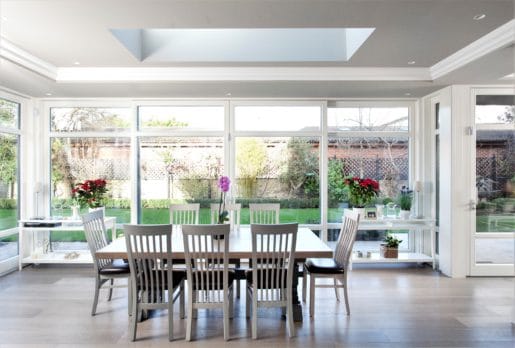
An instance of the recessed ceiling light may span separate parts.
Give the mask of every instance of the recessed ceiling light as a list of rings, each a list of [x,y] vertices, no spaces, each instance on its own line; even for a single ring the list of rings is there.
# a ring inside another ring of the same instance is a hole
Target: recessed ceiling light
[[[46,96],[52,96],[52,93],[45,93]]]
[[[411,96],[411,93],[407,92],[409,93],[405,93],[405,96]]]
[[[408,64],[409,65],[413,65],[417,62],[413,60],[412,61],[408,61],[407,65]]]
[[[224,94],[228,97],[232,96],[232,95],[229,91],[228,93]]]
[[[481,20],[485,18],[487,16],[484,14],[478,14],[474,16],[473,19],[476,20]]]
[[[72,64],[76,65],[80,65],[80,62],[78,61],[76,61]]]

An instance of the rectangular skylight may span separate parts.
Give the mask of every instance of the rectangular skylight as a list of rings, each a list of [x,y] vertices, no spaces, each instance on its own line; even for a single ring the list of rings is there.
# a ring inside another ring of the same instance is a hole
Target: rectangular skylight
[[[260,28],[256,29],[111,29],[112,34],[140,61],[161,62],[344,62],[349,60],[352,56],[372,33],[376,28]]]

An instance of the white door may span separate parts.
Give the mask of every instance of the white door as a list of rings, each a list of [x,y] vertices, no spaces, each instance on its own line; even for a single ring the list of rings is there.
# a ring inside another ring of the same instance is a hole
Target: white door
[[[473,180],[476,184],[471,193],[471,208],[470,213],[472,221],[471,252],[471,262],[470,275],[499,276],[515,276],[515,267],[514,263],[515,255],[515,91],[511,89],[476,89],[473,94],[473,107],[475,146],[473,152]]]

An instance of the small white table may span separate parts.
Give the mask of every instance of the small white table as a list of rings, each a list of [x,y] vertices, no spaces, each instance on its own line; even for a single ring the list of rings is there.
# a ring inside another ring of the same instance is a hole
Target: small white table
[[[55,220],[50,219],[38,220],[19,220],[19,270],[21,271],[24,264],[37,263],[37,264],[46,263],[73,263],[82,264],[93,263],[89,248],[85,250],[70,250],[55,252],[51,250],[50,239],[41,239],[41,233],[46,232],[50,233],[54,231],[84,231],[84,227],[81,220],[73,220],[69,219]],[[112,240],[116,239],[116,217],[105,217],[105,224],[107,229],[111,229]],[[34,225],[29,227],[27,224]]]
[[[360,221],[358,230],[406,230],[415,231],[418,235],[417,241],[414,246],[414,252],[399,252],[399,258],[382,258],[379,253],[372,253],[371,257],[359,257],[353,256],[352,263],[387,263],[414,262],[418,263],[427,262],[432,263],[432,268],[436,270],[435,244],[435,221],[432,219],[410,219],[382,218],[384,219],[370,220],[364,219]],[[422,238],[424,231],[429,231],[430,235],[430,255],[422,253]]]

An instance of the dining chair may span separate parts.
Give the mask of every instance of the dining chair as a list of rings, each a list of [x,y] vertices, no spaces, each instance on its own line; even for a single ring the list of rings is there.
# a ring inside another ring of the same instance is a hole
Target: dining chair
[[[171,204],[169,207],[170,217],[170,221],[169,219],[170,224],[178,225],[187,224],[199,224],[200,204],[198,203],[191,203],[187,204]]]
[[[257,311],[259,307],[279,307],[286,308],[287,325],[289,337],[295,336],[295,329],[293,321],[293,305],[292,300],[293,292],[292,288],[295,263],[294,257],[298,227],[297,223],[271,225],[251,224],[252,248],[252,269],[247,272],[247,290],[246,313],[248,319],[252,303],[252,338],[257,340]]]
[[[347,315],[350,315],[350,310],[348,298],[348,282],[349,264],[353,246],[357,233],[360,217],[359,213],[354,212],[350,210],[345,210],[341,229],[334,254],[334,258],[313,258],[307,259],[304,265],[305,274],[310,276],[310,316],[314,317],[315,292],[315,288],[334,288],[337,300],[339,301],[338,288],[343,288]],[[327,284],[316,284],[316,278],[333,278],[333,285]],[[303,301],[306,302],[306,289],[307,279],[305,275],[303,282]]]
[[[250,224],[279,224],[280,207],[280,203],[250,203],[249,206],[250,220]]]
[[[225,209],[229,214],[229,224],[232,231],[238,231],[240,227],[241,205],[240,203],[232,203],[228,204],[225,204]],[[210,206],[210,210],[211,224],[218,224],[218,218],[220,205],[217,203],[211,203]]]
[[[240,203],[233,203],[229,204],[225,204],[225,209],[229,214],[229,223],[231,231],[239,231],[240,227],[241,205]],[[229,264],[235,266],[235,276],[237,280],[241,280],[245,279],[245,273],[243,269],[241,269],[241,259],[229,259]],[[218,203],[211,203],[210,208],[211,224],[217,224],[220,206]],[[241,286],[239,281],[236,281],[236,297],[240,299],[240,290]]]
[[[182,229],[184,245],[184,250],[187,268],[188,296],[188,307],[186,337],[187,342],[191,340],[192,324],[195,310],[202,309],[223,308],[224,339],[229,340],[229,319],[232,315],[233,308],[232,293],[232,285],[234,278],[234,272],[229,271],[228,266],[229,234],[231,229],[227,224],[215,224],[213,225],[183,225]]]
[[[143,310],[168,309],[169,341],[173,341],[173,304],[179,297],[180,305],[180,317],[184,319],[184,286],[185,272],[172,270],[172,224],[154,225],[135,225],[125,224],[124,230],[131,275],[132,297],[132,314],[130,319],[131,341],[136,340],[137,322]]]
[[[109,288],[108,301],[110,301],[112,297],[113,288],[128,287],[125,285],[114,285],[114,279],[129,279],[130,272],[128,263],[121,259],[102,259],[96,257],[96,251],[108,245],[106,234],[106,229],[104,221],[104,210],[98,210],[82,215],[81,217],[83,224],[86,238],[93,260],[95,275],[95,291],[91,314],[93,316],[95,315],[98,302],[99,292],[103,285],[109,281]],[[129,313],[130,311],[130,286],[129,289]]]

